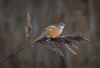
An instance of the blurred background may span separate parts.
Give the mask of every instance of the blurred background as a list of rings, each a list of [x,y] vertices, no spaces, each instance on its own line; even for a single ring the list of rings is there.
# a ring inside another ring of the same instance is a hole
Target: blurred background
[[[24,29],[27,22],[27,11],[31,12],[30,13],[32,25],[32,38],[34,39],[40,35],[43,29],[44,28],[49,25],[59,22],[63,22],[67,25],[66,26],[64,30],[63,35],[78,33],[82,33],[90,39],[90,43],[84,42],[78,44],[79,49],[75,51],[79,54],[76,56],[74,55],[66,49],[65,52],[65,59],[55,53],[45,46],[42,45],[34,47],[35,48],[29,47],[23,50],[17,54],[12,57],[8,59],[0,65],[0,68],[100,68],[100,18],[100,1],[98,0],[0,0],[0,60],[16,51],[18,49],[25,45],[25,29]]]

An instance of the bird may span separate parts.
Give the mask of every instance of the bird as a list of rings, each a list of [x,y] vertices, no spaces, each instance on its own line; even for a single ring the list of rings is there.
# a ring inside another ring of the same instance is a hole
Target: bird
[[[65,26],[65,24],[63,23],[58,23],[58,24],[47,26],[42,33],[42,35],[46,37],[47,38],[54,38],[52,39],[57,38],[58,38],[63,31],[63,30]]]
[[[66,25],[65,24],[61,22],[62,23],[53,24],[55,25],[50,25],[45,28],[44,29],[41,33],[41,35],[37,37],[34,41],[33,43],[32,41],[32,44],[36,43],[38,41],[42,39],[40,38],[48,38],[48,40],[47,41],[51,39],[54,39],[59,38],[62,33],[64,28]],[[32,47],[34,47],[33,44]]]

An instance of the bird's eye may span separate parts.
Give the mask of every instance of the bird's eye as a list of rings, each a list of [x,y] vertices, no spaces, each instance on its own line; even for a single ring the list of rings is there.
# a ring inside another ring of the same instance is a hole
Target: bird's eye
[[[61,26],[65,26],[65,24],[61,23],[60,24]]]

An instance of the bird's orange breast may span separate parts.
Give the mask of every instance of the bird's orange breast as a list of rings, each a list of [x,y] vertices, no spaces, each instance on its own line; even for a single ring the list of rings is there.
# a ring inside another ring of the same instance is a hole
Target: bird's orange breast
[[[52,30],[48,30],[46,33],[46,35],[50,37],[51,38],[57,38],[55,37],[59,36],[60,30],[57,28],[53,28]]]

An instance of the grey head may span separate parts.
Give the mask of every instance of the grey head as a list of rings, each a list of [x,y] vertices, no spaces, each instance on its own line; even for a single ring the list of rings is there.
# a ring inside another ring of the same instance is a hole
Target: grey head
[[[65,24],[63,23],[58,23],[56,26],[59,28],[63,29],[65,26]]]

